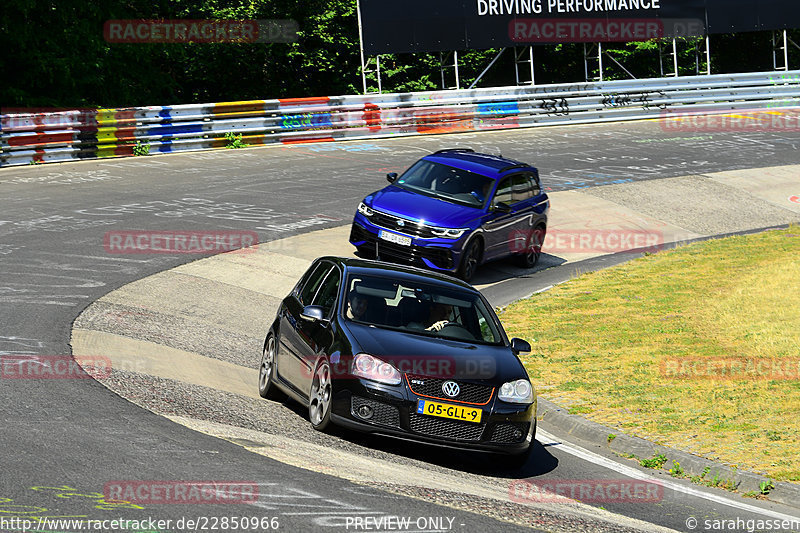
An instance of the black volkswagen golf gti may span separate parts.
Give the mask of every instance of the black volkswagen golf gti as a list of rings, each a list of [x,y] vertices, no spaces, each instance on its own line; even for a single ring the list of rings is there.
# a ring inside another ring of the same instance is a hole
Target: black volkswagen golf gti
[[[308,407],[311,425],[322,432],[334,424],[352,429],[447,446],[511,454],[511,463],[524,459],[531,448],[536,429],[536,394],[517,354],[531,350],[528,343],[520,339],[508,339],[491,306],[474,287],[448,276],[416,268],[353,258],[321,257],[314,262],[283,302],[265,340],[259,378],[259,392],[263,398],[280,399],[285,394]]]

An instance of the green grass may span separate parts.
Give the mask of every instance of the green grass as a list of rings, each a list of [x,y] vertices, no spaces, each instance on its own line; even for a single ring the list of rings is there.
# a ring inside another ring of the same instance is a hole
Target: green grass
[[[535,340],[534,355],[522,357],[542,396],[588,418],[655,441],[767,474],[774,480],[800,481],[800,379],[764,379],[667,375],[667,365],[683,359],[693,362],[731,360],[793,363],[795,371],[800,360],[800,227],[709,241],[647,256],[622,266],[585,275],[509,307],[501,317],[510,335]]]

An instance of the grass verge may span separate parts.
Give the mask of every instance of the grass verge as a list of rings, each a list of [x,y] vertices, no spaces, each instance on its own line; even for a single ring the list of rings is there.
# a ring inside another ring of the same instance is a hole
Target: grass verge
[[[522,358],[541,396],[595,421],[656,442],[767,475],[776,480],[800,482],[800,227],[703,242],[640,258],[622,266],[586,275],[508,307],[501,317],[509,334],[530,340],[534,351]]]

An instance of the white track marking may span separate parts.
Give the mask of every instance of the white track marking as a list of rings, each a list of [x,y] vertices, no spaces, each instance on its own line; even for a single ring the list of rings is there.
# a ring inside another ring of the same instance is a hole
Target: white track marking
[[[778,512],[765,509],[745,503],[735,501],[717,494],[710,493],[665,479],[657,478],[642,472],[637,469],[617,462],[574,445],[567,443],[545,431],[538,429],[537,433],[538,441],[544,445],[549,444],[569,454],[632,478],[659,484],[674,491],[701,498],[741,510],[782,520],[797,521],[800,517],[788,515]],[[542,442],[541,438],[551,441],[550,443]]]

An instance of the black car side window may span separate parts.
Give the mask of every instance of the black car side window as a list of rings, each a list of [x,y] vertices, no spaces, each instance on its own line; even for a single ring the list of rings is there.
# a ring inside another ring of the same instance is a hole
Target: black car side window
[[[339,291],[341,276],[338,268],[334,267],[329,273],[325,279],[312,304],[323,307],[325,317],[330,317],[336,301]]]
[[[505,178],[501,183],[498,188],[494,198],[493,204],[495,205],[501,202],[511,205],[512,201],[512,182],[511,178]]]
[[[308,277],[301,289],[298,295],[298,299],[303,306],[311,305],[312,301],[327,273],[331,270],[332,266],[330,263],[325,262],[321,262]]]

